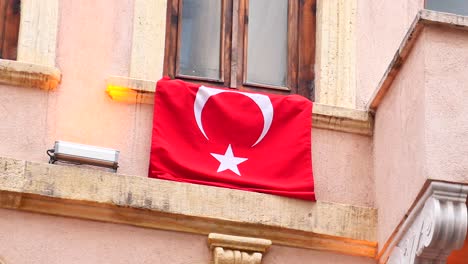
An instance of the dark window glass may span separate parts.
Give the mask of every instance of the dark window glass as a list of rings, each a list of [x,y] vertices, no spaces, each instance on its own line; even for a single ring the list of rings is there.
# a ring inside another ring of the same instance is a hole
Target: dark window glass
[[[459,15],[468,16],[468,0],[426,0],[426,9],[428,9],[442,12],[458,14]]]
[[[183,75],[201,77],[218,80],[220,77],[220,60],[221,16],[221,1],[217,0],[182,0],[182,7],[181,34],[179,61],[179,73]]]
[[[248,17],[247,60],[247,74],[246,79],[247,83],[272,85],[286,87],[287,70],[288,32],[287,33],[288,17],[288,0],[249,0]]]
[[[299,94],[314,100],[314,82],[316,0],[167,0],[165,56],[163,74],[173,78],[177,78],[208,86],[229,87],[234,89],[277,93],[282,94]]]

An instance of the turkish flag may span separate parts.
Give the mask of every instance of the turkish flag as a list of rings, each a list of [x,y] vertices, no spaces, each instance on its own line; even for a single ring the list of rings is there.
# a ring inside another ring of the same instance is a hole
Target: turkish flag
[[[153,132],[150,159],[149,177],[273,194],[315,201],[311,154],[311,126],[312,102],[303,97],[296,95],[287,96],[242,92],[231,89],[210,88],[177,80],[164,78],[157,83],[155,98]]]

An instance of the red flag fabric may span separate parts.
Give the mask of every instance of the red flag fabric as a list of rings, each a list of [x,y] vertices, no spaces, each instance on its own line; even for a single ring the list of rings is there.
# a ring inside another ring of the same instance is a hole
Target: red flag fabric
[[[149,177],[259,192],[309,200],[315,200],[311,153],[311,126],[312,104],[309,100],[297,95],[286,96],[243,92],[231,89],[211,88],[168,78],[164,78],[157,83],[155,98],[153,131],[150,161]]]

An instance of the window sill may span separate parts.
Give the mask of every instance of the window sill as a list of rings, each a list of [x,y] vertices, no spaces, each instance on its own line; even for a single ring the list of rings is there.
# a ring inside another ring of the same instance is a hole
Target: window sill
[[[314,103],[312,116],[314,128],[326,129],[362,135],[371,136],[373,132],[373,118],[371,114],[366,111],[320,104]],[[128,103],[154,104],[154,94],[156,85],[156,81],[150,80],[135,79],[126,77],[116,76],[110,76],[107,81],[107,87],[106,91],[112,100]]]
[[[9,85],[13,85],[17,86],[38,88],[46,90],[52,90],[56,88],[60,82],[61,78],[61,74],[60,70],[54,67],[28,63],[17,61],[0,59],[0,83]]]
[[[239,236],[256,237],[272,240],[273,244],[328,251],[367,257],[375,257],[377,248],[376,237],[377,209],[319,201],[311,202],[258,193],[139,177],[122,175],[107,172],[76,167],[36,163],[0,157],[0,187],[0,207],[26,211],[138,226],[142,227],[193,233],[206,235],[213,232]]]

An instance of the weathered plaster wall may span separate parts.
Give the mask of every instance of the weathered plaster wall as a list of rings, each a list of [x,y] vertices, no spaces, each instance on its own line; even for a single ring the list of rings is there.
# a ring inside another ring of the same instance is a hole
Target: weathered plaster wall
[[[2,139],[0,150],[0,155],[39,161],[47,161],[45,150],[53,146],[54,140],[64,140],[119,149],[121,153],[120,162],[122,173],[146,175],[151,131],[150,126],[152,119],[152,107],[147,105],[132,105],[120,104],[110,100],[104,91],[106,78],[110,75],[128,75],[130,66],[130,54],[132,41],[133,11],[133,1],[84,1],[68,0],[60,2],[60,15],[57,45],[57,59],[56,63],[62,72],[62,82],[56,91],[50,92],[18,87],[0,86],[0,115],[5,116],[0,127],[0,135]]]
[[[91,263],[142,263],[162,264],[171,263],[198,264],[209,263],[210,253],[207,243],[207,236],[196,235],[147,229],[128,226],[42,215],[16,211],[0,209],[0,258],[4,259],[6,263],[22,264],[43,263],[55,264],[62,263],[72,264]],[[321,263],[359,264],[376,263],[373,259],[349,256],[285,247],[273,246],[266,256],[263,263],[270,264],[280,264],[284,263],[293,264],[312,262]]]
[[[47,161],[45,150],[53,146],[54,140],[64,140],[119,149],[121,152],[119,173],[146,176],[149,156],[152,116],[153,110],[151,105],[118,103],[109,99],[105,92],[105,79],[111,75],[128,76],[130,70],[133,17],[133,0],[118,1],[106,0],[98,1],[60,0],[60,16],[57,40],[57,65],[63,73],[61,85],[53,92],[20,87],[0,86],[0,155],[20,159],[43,162]],[[7,263],[133,263],[137,258],[139,263],[208,263],[209,255],[205,236],[152,230],[126,226],[47,216],[0,209],[0,257],[5,259]],[[313,129],[313,149],[317,196],[321,200],[357,205],[374,206],[371,158],[371,138],[333,131]],[[266,263],[302,263],[307,262],[352,264],[357,263],[374,263],[374,260],[313,251],[274,246],[266,258]]]
[[[468,66],[468,34],[467,30],[452,29],[447,26],[426,25],[387,93],[377,110],[375,122],[374,149],[376,200],[379,215],[378,232],[379,247],[382,247],[409,209],[427,179],[468,183],[468,118],[468,105],[465,100],[468,96],[468,77],[466,70]]]
[[[105,79],[112,75],[128,76],[130,69],[134,2],[130,0],[118,1],[107,0],[99,1],[89,1],[67,0],[60,2],[60,14],[57,50],[57,64],[63,73],[61,85],[53,92],[18,87],[0,86],[0,117],[2,121],[0,127],[0,156],[4,156],[33,161],[46,162],[48,158],[44,151],[53,146],[54,140],[63,140],[118,149],[121,153],[119,161],[119,173],[146,176],[148,166],[153,109],[152,105],[138,104],[128,104],[112,101],[105,93]],[[373,206],[371,191],[373,187],[372,170],[369,164],[371,155],[371,138],[333,131],[314,129],[313,145],[315,173],[318,199],[356,205]]]
[[[130,263],[162,263],[209,263],[209,252],[205,236],[138,228],[129,226],[104,223],[57,217],[0,209],[0,257],[4,259],[7,264],[58,263],[76,264],[87,263],[119,263],[123,264]]]
[[[0,153],[2,156],[17,157],[21,156],[33,160],[45,160],[44,152],[47,148],[48,129],[47,110],[49,97],[48,93],[41,90],[28,88],[19,88],[8,86],[0,85]],[[53,142],[48,145],[52,146]]]
[[[265,256],[261,264],[300,264],[309,263],[332,264],[366,264],[377,263],[374,259],[359,257],[348,256],[323,252],[308,250],[294,248],[288,247],[279,247],[273,245],[269,251]]]
[[[45,152],[57,140],[64,140],[119,149],[121,153],[119,173],[146,176],[148,164],[153,110],[151,105],[118,103],[109,99],[105,92],[105,79],[112,75],[129,76],[131,56],[134,0],[115,1],[65,0],[60,1],[56,64],[62,72],[62,82],[55,91],[49,92],[36,89],[0,85],[0,155],[25,160],[44,162],[48,159]],[[138,258],[146,263],[208,263],[209,253],[206,247],[206,237],[186,234],[151,230],[125,226],[47,216],[4,210],[0,210],[0,255],[9,263],[65,263],[94,263],[98,262],[129,263]],[[329,130],[313,129],[313,150],[317,197],[321,200],[355,205],[374,206],[371,138]],[[375,263],[372,260],[321,252],[282,247],[274,247],[266,257],[266,263],[302,263],[306,262],[329,263]]]
[[[424,131],[425,119],[424,91],[425,87],[424,70],[424,62],[425,58],[424,41],[418,41],[393,83],[389,91],[376,112],[374,138],[374,165],[376,192],[376,206],[378,210],[378,236],[379,248],[382,248],[389,237],[401,220],[415,199],[426,179],[425,170],[425,136]]]
[[[364,108],[370,97],[377,86],[393,56],[419,10],[423,8],[424,0],[359,0],[357,10],[357,24],[356,29],[357,39],[357,61],[356,65],[357,83],[356,104],[358,108]]]
[[[327,130],[317,129],[313,129],[312,138],[314,176],[317,199],[325,201],[331,201],[341,203],[374,207],[375,196],[374,195],[374,182],[372,158],[372,138],[358,135]]]
[[[427,165],[426,173],[428,178],[468,183],[468,80],[468,31],[435,26],[430,26],[425,28],[426,53],[425,66],[426,104],[426,133],[425,137]]]
[[[61,2],[60,10],[61,16],[59,27],[57,63],[63,74],[62,84],[50,96],[48,115],[51,136],[48,140],[50,146],[55,139],[65,140],[87,144],[115,148],[121,150],[120,163],[120,172],[124,173],[146,175],[148,159],[150,132],[148,125],[152,119],[152,107],[144,105],[128,105],[116,103],[110,100],[104,92],[105,78],[112,74],[127,75],[129,71],[133,20],[133,1],[129,0],[121,1],[80,1],[70,0]]]

